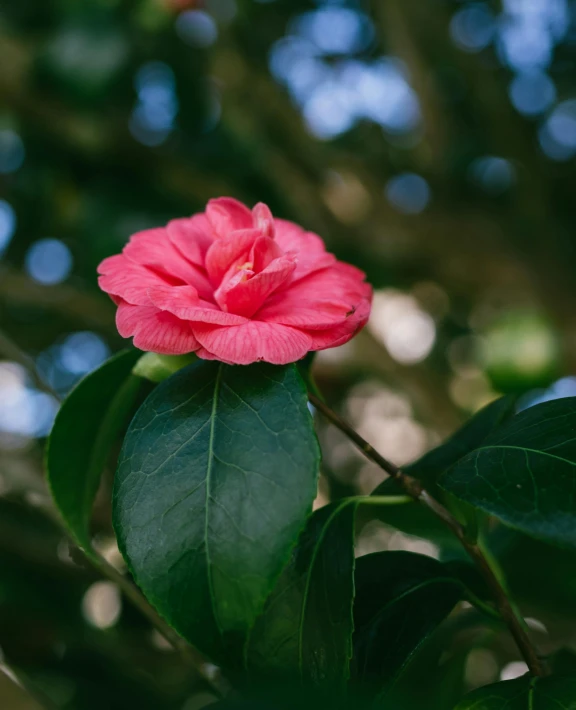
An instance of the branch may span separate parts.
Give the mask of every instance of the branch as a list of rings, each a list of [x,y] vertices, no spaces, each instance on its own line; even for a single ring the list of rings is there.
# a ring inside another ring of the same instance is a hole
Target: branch
[[[427,492],[418,480],[402,472],[402,470],[379,453],[348,424],[315,395],[309,394],[309,400],[326,418],[349,438],[367,457],[381,468],[401,485],[409,496],[428,507],[434,514],[441,518],[457,537],[483,576],[493,595],[495,603],[503,620],[507,625],[531,673],[536,676],[547,676],[547,667],[527,634],[524,620],[517,614],[498,578],[480,547],[466,539],[466,530],[449,510]]]

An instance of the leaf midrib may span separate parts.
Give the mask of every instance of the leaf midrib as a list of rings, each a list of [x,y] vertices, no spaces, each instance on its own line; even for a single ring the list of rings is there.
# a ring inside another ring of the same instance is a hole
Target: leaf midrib
[[[210,557],[209,540],[209,531],[208,529],[211,494],[211,487],[212,469],[214,457],[214,448],[216,416],[223,369],[223,365],[219,364],[215,379],[213,399],[211,413],[210,432],[208,446],[208,461],[206,475],[205,519],[204,532],[204,541],[206,553],[207,573],[207,581],[210,597],[214,603],[215,598],[214,593],[212,575],[212,562]],[[220,634],[222,635],[223,631],[217,614],[214,608],[214,620]]]

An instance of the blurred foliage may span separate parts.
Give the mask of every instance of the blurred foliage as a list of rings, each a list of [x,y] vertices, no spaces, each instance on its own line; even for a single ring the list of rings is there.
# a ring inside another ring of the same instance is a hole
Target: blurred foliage
[[[103,257],[119,251],[131,233],[201,209],[209,198],[229,193],[251,204],[266,201],[277,216],[292,219],[319,233],[338,256],[365,269],[377,292],[371,325],[351,344],[316,358],[315,378],[327,398],[341,403],[343,411],[372,443],[400,464],[414,460],[499,392],[529,391],[519,406],[576,392],[576,236],[576,102],[576,26],[573,3],[566,0],[267,0],[206,0],[202,3],[161,0],[7,0],[0,4],[0,641],[5,660],[60,708],[200,708],[211,699],[202,681],[157,640],[139,614],[124,602],[113,620],[91,620],[86,593],[98,578],[70,554],[60,531],[49,519],[42,475],[42,445],[62,394],[123,344],[114,327],[113,306],[96,288],[96,266]],[[526,613],[537,618],[541,643],[548,652],[576,643],[576,583],[574,555],[494,527],[488,540],[510,570],[510,584]],[[497,628],[491,630],[462,624],[443,655],[431,641],[413,667],[442,668],[448,694],[496,680],[518,654]],[[320,501],[373,489],[380,479],[333,430],[320,430],[326,451]],[[416,539],[371,520],[359,535],[363,553],[388,547],[433,552]],[[95,530],[111,558],[109,511],[102,494],[96,509]],[[435,680],[429,674],[404,683],[407,694],[429,693]],[[1,681],[0,706],[29,708]]]

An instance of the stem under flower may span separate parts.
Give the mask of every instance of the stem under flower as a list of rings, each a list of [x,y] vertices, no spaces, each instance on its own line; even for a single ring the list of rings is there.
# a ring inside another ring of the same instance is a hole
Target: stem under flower
[[[363,452],[365,456],[375,463],[400,484],[410,497],[426,506],[436,515],[443,520],[456,536],[484,578],[494,597],[494,601],[502,619],[508,627],[531,673],[536,676],[544,676],[548,674],[546,664],[539,654],[527,633],[525,622],[516,611],[491,564],[477,543],[470,542],[467,538],[465,529],[449,510],[427,492],[420,481],[406,474],[402,470],[379,453],[345,421],[314,394],[310,393],[309,398],[312,405],[343,433]]]

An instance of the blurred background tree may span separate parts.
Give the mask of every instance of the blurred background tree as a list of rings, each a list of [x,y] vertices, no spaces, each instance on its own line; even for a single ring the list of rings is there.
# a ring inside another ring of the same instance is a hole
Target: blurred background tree
[[[576,4],[570,0],[187,0],[4,0],[0,5],[0,641],[5,661],[40,700],[20,692],[11,675],[0,675],[0,707],[18,710],[52,702],[57,708],[201,708],[213,700],[208,688],[109,584],[75,557],[51,516],[42,474],[42,448],[62,395],[123,344],[115,330],[112,304],[96,289],[96,264],[119,250],[132,233],[200,210],[212,196],[233,195],[249,204],[264,200],[276,215],[294,220],[323,236],[332,252],[364,269],[376,289],[373,314],[366,331],[349,344],[317,356],[316,375],[322,390],[375,446],[399,464],[410,462],[451,432],[465,417],[501,393],[523,391],[519,406],[576,393],[576,161]],[[503,529],[496,552],[512,569],[510,583],[548,652],[576,643],[576,557]],[[424,687],[429,708],[434,676],[465,689],[524,672],[516,651],[497,628],[488,633],[472,613],[448,621],[415,662],[420,688],[406,680],[403,699]],[[381,479],[334,430],[321,429],[326,453],[318,502],[373,488]],[[372,520],[359,533],[359,550],[408,549],[448,558],[452,553]],[[104,494],[94,516],[98,545],[109,561],[121,568]],[[540,563],[538,578],[530,574],[529,560]]]

